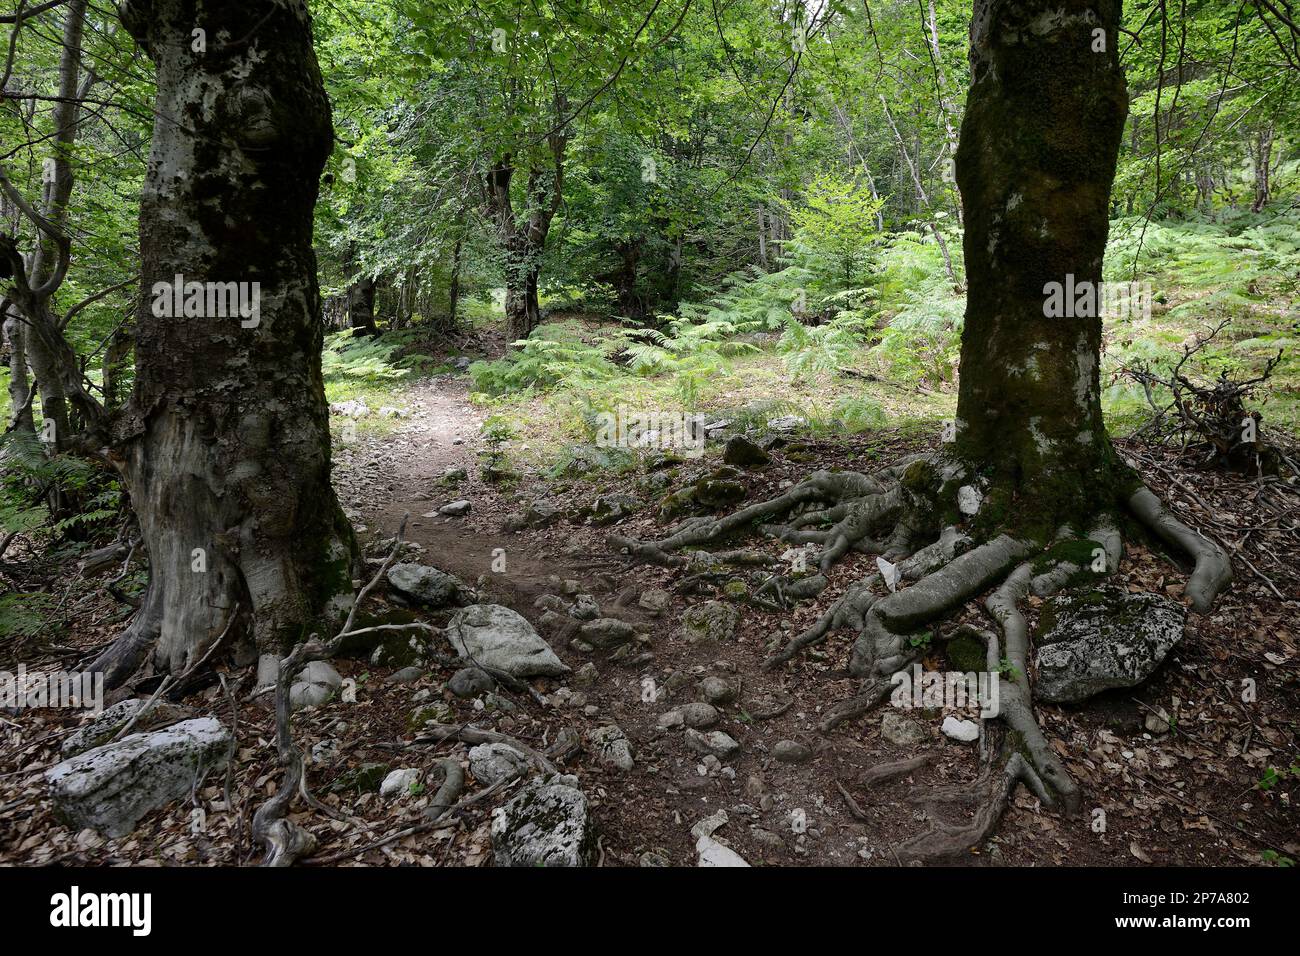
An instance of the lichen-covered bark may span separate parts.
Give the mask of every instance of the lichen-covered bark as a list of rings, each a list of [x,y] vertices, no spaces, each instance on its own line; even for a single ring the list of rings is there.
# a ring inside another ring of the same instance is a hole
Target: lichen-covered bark
[[[152,566],[149,592],[127,638],[102,662],[117,677],[156,638],[156,664],[174,673],[182,671],[224,632],[237,605],[242,618],[233,631],[268,649],[298,638],[349,600],[357,547],[331,487],[328,418],[320,367],[321,323],[312,228],[318,178],[332,142],[330,110],[315,57],[308,11],[298,0],[132,0],[121,7],[123,21],[157,65],[157,117],[141,207],[142,296],[137,308],[136,387],[115,428],[113,454],[127,481]],[[187,282],[260,283],[257,316],[170,317],[156,314],[155,283],[171,283],[178,274]],[[194,50],[194,30],[204,30],[205,51]]]
[[[34,431],[34,422],[29,400],[31,389],[28,371],[24,323],[15,311],[11,311],[6,299],[0,308],[0,328],[9,350],[9,374],[8,389],[12,419],[4,423],[4,427],[30,434]]]
[[[1092,283],[1099,293],[1108,227],[1108,201],[1127,109],[1127,95],[1118,57],[1120,0],[976,0],[971,25],[972,80],[956,159],[957,177],[966,213],[964,247],[969,299],[962,342],[957,451],[1003,490],[1003,519],[1017,519],[1050,531],[1058,521],[1085,516],[1114,499],[1117,468],[1100,414],[1098,362],[1101,337],[1100,314],[1053,318],[1044,315],[1047,283]]]

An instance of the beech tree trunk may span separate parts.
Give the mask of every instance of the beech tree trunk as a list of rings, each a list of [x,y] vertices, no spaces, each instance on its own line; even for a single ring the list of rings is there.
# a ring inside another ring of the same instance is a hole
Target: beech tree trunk
[[[182,673],[231,626],[232,638],[274,651],[333,621],[351,600],[357,546],[330,484],[330,439],[320,363],[321,305],[311,233],[318,180],[332,142],[331,113],[313,50],[310,14],[298,0],[131,0],[120,7],[123,22],[157,65],[156,121],[141,206],[141,297],[136,314],[136,387],[115,428],[114,457],[126,480],[150,559],[151,581],[131,630],[91,668],[106,671],[109,686],[125,678],[152,643],[158,668]],[[187,283],[245,283],[257,302],[256,315],[171,317],[157,314],[175,276]],[[206,52],[194,51],[189,39],[197,28],[206,34]]]
[[[515,340],[526,338],[540,323],[538,292],[541,259],[551,224],[562,203],[567,136],[557,128],[546,137],[550,169],[545,169],[534,159],[530,162],[525,194],[528,206],[522,218],[516,217],[511,190],[516,158],[508,153],[492,166],[485,179],[485,196],[488,213],[494,221],[506,257],[506,296],[505,309],[510,333]],[[567,103],[563,96],[557,96],[554,106],[557,118],[565,114]]]
[[[1114,500],[1116,460],[1102,422],[1098,366],[1102,327],[1099,294],[1091,313],[1047,318],[1044,309],[1050,283],[1092,284],[1101,293],[1102,261],[1108,234],[1108,205],[1127,108],[1127,93],[1117,54],[1120,0],[975,0],[971,31],[972,80],[955,164],[967,220],[964,245],[968,289],[956,427],[958,455],[976,464],[991,482],[1005,518],[1014,501],[1014,519],[1052,531],[1057,522],[1095,511],[1098,502]]]
[[[95,79],[93,70],[82,72],[82,48],[87,0],[73,0],[66,6],[61,33],[58,100],[52,111],[54,133],[49,161],[51,175],[42,174],[43,192],[38,204],[26,204],[6,178],[3,183],[8,199],[25,213],[36,229],[37,239],[34,250],[26,263],[12,259],[16,282],[12,292],[13,303],[25,318],[28,326],[20,336],[40,397],[42,428],[52,454],[65,449],[72,433],[68,399],[82,394],[79,367],[74,353],[60,335],[52,302],[66,275],[72,248],[64,230],[75,178],[70,161],[79,126],[79,100],[87,94]],[[62,496],[55,491],[51,504],[57,509],[63,508]]]
[[[1,331],[8,349],[8,363],[10,375],[8,390],[10,401],[10,421],[5,423],[5,428],[30,434],[35,430],[30,401],[30,388],[25,343],[25,325],[16,312],[11,309],[7,299],[0,304]]]
[[[1272,159],[1274,130],[1272,124],[1259,130],[1252,139],[1251,148],[1254,176],[1254,196],[1250,210],[1257,213],[1263,210],[1271,200],[1270,167]]]
[[[348,310],[349,320],[354,336],[372,336],[378,334],[375,317],[376,282],[372,277],[362,276],[348,289]]]
[[[458,238],[454,244],[448,296],[448,312],[449,318],[448,331],[456,330],[460,295],[460,280],[462,261],[462,240]]]

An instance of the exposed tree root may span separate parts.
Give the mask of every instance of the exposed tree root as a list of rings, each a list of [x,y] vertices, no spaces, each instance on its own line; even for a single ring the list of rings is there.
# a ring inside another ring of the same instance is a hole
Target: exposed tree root
[[[282,773],[280,788],[253,814],[252,835],[267,850],[262,865],[270,867],[289,867],[299,859],[315,852],[318,844],[313,834],[287,818],[295,796],[301,796],[307,804],[320,811],[335,815],[328,807],[313,798],[307,787],[303,757],[292,737],[290,691],[294,677],[305,664],[334,657],[345,641],[360,632],[351,629],[358,610],[401,551],[407,517],[404,515],[391,551],[370,580],[359,592],[340,631],[329,641],[323,642],[314,634],[306,641],[298,644],[280,661],[275,693],[277,755]],[[445,780],[434,801],[462,788],[463,774],[458,778],[444,765]]]
[[[1041,797],[1044,788],[1030,764],[1004,740],[994,742],[991,734],[983,736],[982,769],[973,787],[962,785],[938,788],[915,796],[911,802],[926,805],[931,827],[894,848],[902,861],[940,862],[967,855],[995,833],[998,822],[1018,783],[1022,782]],[[971,817],[960,824],[945,824],[936,811],[936,804],[956,804],[973,807]]]
[[[933,754],[926,753],[915,757],[873,766],[863,773],[859,781],[861,786],[866,789],[901,776],[905,776],[918,770],[930,763],[933,758]]]
[[[1208,610],[1217,594],[1232,580],[1232,567],[1227,555],[1219,546],[1180,522],[1167,510],[1157,496],[1143,485],[1128,499],[1128,506],[1137,518],[1167,543],[1179,547],[1194,559],[1195,567],[1183,591],[1191,601],[1193,608],[1202,613]]]
[[[962,803],[974,809],[968,821],[952,826],[932,814],[932,829],[897,848],[908,859],[939,859],[967,852],[991,835],[1016,785],[1023,782],[1047,805],[1075,814],[1081,805],[1081,792],[1041,730],[1033,710],[1030,676],[1030,633],[1019,605],[1029,594],[1044,598],[1091,575],[1115,573],[1122,554],[1122,537],[1110,515],[1094,516],[1086,539],[1069,526],[1057,529],[1055,548],[1042,555],[1050,542],[1021,533],[984,529],[978,543],[964,529],[965,517],[940,529],[941,517],[978,510],[982,487],[967,466],[940,456],[913,456],[872,476],[849,472],[818,471],[780,495],[723,516],[683,520],[666,539],[653,543],[613,537],[608,543],[637,559],[691,570],[692,588],[725,578],[727,565],[775,563],[775,559],[747,549],[710,553],[698,549],[750,530],[796,545],[819,545],[820,579],[807,588],[813,595],[825,587],[824,573],[851,550],[877,554],[879,570],[852,583],[818,620],[764,660],[765,669],[781,665],[841,628],[856,631],[848,671],[863,680],[857,694],[828,708],[820,724],[823,733],[872,710],[890,695],[894,675],[920,657],[919,631],[992,588],[984,604],[1002,634],[967,625],[963,629],[986,642],[988,672],[1000,675],[997,723],[981,722],[981,772],[973,787],[948,787],[922,797],[926,804]],[[1224,549],[1176,520],[1145,485],[1120,502],[1164,540],[1190,554],[1196,564],[1184,591],[1197,611],[1205,611],[1233,575]],[[765,607],[784,609],[788,598],[801,596],[801,579],[774,574],[757,592]],[[940,500],[939,491],[956,494],[958,502]],[[897,772],[905,774],[921,764],[904,763]],[[875,780],[894,774],[888,767]]]

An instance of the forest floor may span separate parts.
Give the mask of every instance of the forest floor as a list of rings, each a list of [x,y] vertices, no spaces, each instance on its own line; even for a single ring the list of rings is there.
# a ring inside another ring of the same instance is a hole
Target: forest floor
[[[414,380],[393,396],[404,414],[336,450],[336,486],[373,563],[406,514],[413,559],[457,575],[485,601],[509,605],[535,624],[573,674],[531,682],[545,700],[506,692],[463,701],[445,688],[452,669],[429,668],[413,681],[389,682],[395,668],[338,659],[339,672],[358,681],[355,703],[337,699],[294,718],[298,744],[328,752],[308,768],[312,790],[345,817],[336,821],[302,809],[295,818],[322,838],[317,860],[345,853],[344,863],[451,865],[490,863],[490,809],[508,799],[509,790],[458,813],[447,826],[366,851],[382,836],[418,822],[429,793],[389,801],[342,785],[364,764],[429,769],[441,756],[465,757],[464,744],[418,745],[411,742],[424,719],[488,726],[544,750],[567,729],[579,735],[613,722],[628,736],[636,759],[632,770],[618,770],[581,751],[563,764],[580,779],[595,815],[603,865],[695,864],[694,824],[722,809],[729,820],[714,834],[752,864],[897,865],[896,845],[927,826],[924,809],[908,800],[920,787],[975,778],[976,748],[940,734],[941,710],[910,712],[915,742],[901,747],[882,737],[882,708],[824,735],[816,729],[820,712],[854,692],[845,664],[853,635],[842,633],[780,670],[760,670],[767,644],[801,630],[873,564],[869,556],[853,555],[831,569],[831,586],[816,599],[782,614],[741,603],[735,634],[719,643],[687,643],[679,631],[686,607],[719,595],[683,592],[680,571],[629,563],[603,543],[609,531],[637,538],[661,537],[663,525],[649,508],[602,529],[574,516],[578,508],[611,491],[647,498],[644,472],[577,478],[526,475],[511,488],[482,480],[483,410],[469,401],[466,376],[446,372]],[[1124,450],[1182,519],[1219,537],[1236,555],[1237,579],[1208,615],[1190,615],[1186,635],[1147,684],[1070,707],[1042,705],[1039,720],[1084,791],[1084,812],[1073,819],[1045,810],[1021,788],[993,838],[961,861],[970,865],[1237,865],[1300,857],[1300,776],[1300,582],[1293,518],[1278,520],[1271,489],[1225,475],[1193,473],[1162,450],[1126,444]],[[57,759],[57,742],[77,724],[68,712],[40,711],[5,720],[0,752],[0,863],[236,863],[258,858],[248,836],[250,817],[278,779],[267,698],[250,699],[251,672],[230,669],[231,696],[210,685],[184,702],[236,726],[237,752],[228,780],[209,779],[195,791],[201,826],[188,807],[171,807],[146,817],[131,836],[114,841],[63,827],[53,816],[40,771]],[[817,468],[842,467],[867,471],[925,445],[914,433],[889,430],[775,447],[770,465],[742,473],[750,501],[766,497]],[[576,592],[593,596],[604,615],[624,619],[640,633],[635,667],[600,651],[584,654],[545,629],[537,599]],[[740,753],[718,764],[687,748],[682,729],[658,726],[664,711],[701,698],[698,685],[707,677],[722,677],[735,693],[716,726],[740,742]],[[1162,551],[1130,544],[1117,577],[1125,586],[1180,598],[1186,573]],[[122,609],[91,587],[73,593],[76,623],[50,653],[104,642],[116,632]],[[867,789],[861,777],[870,767],[915,755],[929,761],[910,775]],[[561,513],[545,526],[504,532],[505,519],[537,500],[553,502]],[[961,621],[982,618],[976,601],[940,625],[924,667],[948,670],[940,645]],[[717,466],[717,448],[669,473],[675,486]],[[774,758],[775,744],[785,739],[808,745],[812,759],[791,765]],[[367,613],[381,619],[409,613],[396,595],[381,593]],[[639,599],[652,588],[669,592],[667,608],[649,611]],[[435,511],[456,498],[471,501],[469,514],[451,519]],[[1241,699],[1245,678],[1259,689],[1254,703]],[[452,487],[441,476],[457,467],[467,476]],[[1161,708],[1175,719],[1162,725],[1147,718]],[[448,613],[419,614],[440,624]]]

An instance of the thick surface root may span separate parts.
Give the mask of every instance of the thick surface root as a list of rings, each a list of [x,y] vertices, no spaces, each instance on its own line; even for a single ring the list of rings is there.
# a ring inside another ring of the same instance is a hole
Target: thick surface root
[[[913,802],[926,805],[930,828],[894,848],[902,862],[944,862],[967,856],[994,834],[1002,814],[1018,784],[1022,782],[1041,796],[1043,788],[1032,767],[1006,740],[994,742],[991,735],[985,735],[981,772],[973,786],[942,787],[914,796]],[[958,824],[946,823],[936,808],[941,804],[955,804],[972,808],[969,818]]]
[[[819,471],[781,495],[749,506],[722,517],[695,517],[681,522],[670,536],[658,542],[639,542],[632,539],[614,536],[608,539],[611,546],[641,560],[671,566],[686,562],[671,552],[710,544],[761,521],[805,507],[816,506],[795,517],[789,524],[763,525],[764,532],[795,544],[815,543],[825,546],[817,559],[823,572],[856,545],[870,551],[875,543],[867,537],[874,531],[892,526],[902,508],[902,498],[897,486],[884,480],[854,472]],[[805,530],[808,525],[822,523],[828,520],[835,522],[830,529],[816,531]]]
[[[852,549],[878,555],[878,571],[855,581],[813,624],[764,661],[765,669],[787,662],[840,628],[857,631],[847,669],[863,681],[857,694],[828,708],[820,725],[822,733],[863,715],[890,697],[894,675],[917,659],[925,642],[911,639],[922,629],[993,588],[983,604],[1002,634],[970,625],[962,628],[985,642],[987,671],[999,678],[998,714],[981,721],[981,770],[973,785],[943,787],[917,798],[929,807],[930,829],[896,848],[900,859],[927,861],[963,856],[991,836],[1017,785],[1023,782],[1047,806],[1078,813],[1082,793],[1042,731],[1032,707],[1029,625],[1019,606],[1027,596],[1047,597],[1091,575],[1115,573],[1122,557],[1123,539],[1110,515],[1097,516],[1083,541],[1073,527],[1058,528],[1051,563],[1040,564],[1046,542],[1007,532],[988,535],[977,545],[959,525],[945,527],[935,536],[936,515],[953,514],[952,503],[934,500],[937,488],[954,489],[970,472],[947,458],[929,458],[930,473],[939,480],[924,491],[925,481],[901,480],[918,455],[872,476],[855,473],[819,471],[783,494],[718,518],[694,518],[683,522],[665,540],[649,543],[614,537],[609,543],[634,557],[668,566],[716,569],[726,564],[761,563],[753,551],[677,553],[702,547],[756,526],[765,534],[793,544],[820,544],[818,559],[823,573]],[[1188,553],[1196,564],[1185,591],[1195,609],[1203,612],[1232,577],[1231,564],[1221,548],[1175,519],[1148,488],[1142,487],[1122,502],[1162,539]],[[944,803],[967,807],[967,816],[960,824],[945,823],[933,808]],[[1095,543],[1090,559],[1057,557],[1089,542]],[[923,765],[924,758],[899,764],[901,774]]]
[[[1184,590],[1194,609],[1202,613],[1208,610],[1217,595],[1233,579],[1232,565],[1221,547],[1177,520],[1149,488],[1142,486],[1128,499],[1128,506],[1135,516],[1164,541],[1181,549],[1194,559],[1195,566]]]

